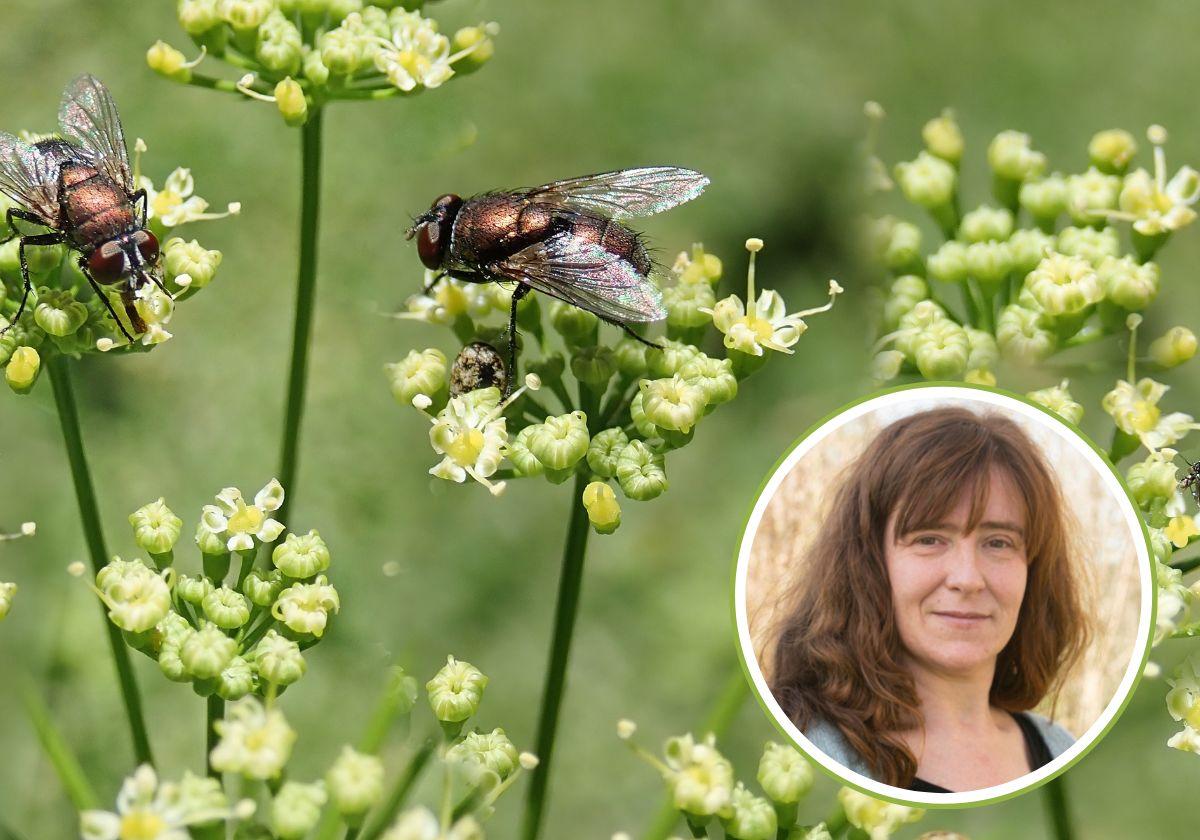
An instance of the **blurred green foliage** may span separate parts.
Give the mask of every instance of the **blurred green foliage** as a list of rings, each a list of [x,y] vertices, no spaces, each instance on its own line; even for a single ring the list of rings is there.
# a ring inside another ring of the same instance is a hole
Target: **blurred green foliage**
[[[759,285],[778,287],[793,307],[820,304],[828,276],[836,276],[848,292],[831,315],[815,321],[792,359],[775,359],[672,465],[672,492],[650,505],[631,505],[616,536],[592,540],[551,794],[546,837],[606,837],[617,828],[639,832],[660,806],[660,785],[613,735],[617,718],[633,717],[649,740],[697,727],[736,665],[729,607],[730,568],[743,521],[761,481],[782,450],[812,422],[867,390],[865,309],[870,275],[853,256],[855,151],[863,130],[862,101],[875,98],[889,111],[878,151],[889,164],[915,154],[923,121],[953,105],[967,137],[968,176],[981,173],[987,140],[1005,127],[1028,131],[1054,165],[1081,167],[1094,130],[1161,123],[1170,128],[1172,165],[1200,162],[1200,117],[1184,84],[1195,60],[1193,10],[1176,3],[880,3],[700,2],[511,3],[453,0],[430,7],[447,29],[492,18],[502,23],[495,60],[473,78],[405,101],[334,105],[329,112],[317,319],[294,521],[319,529],[335,554],[344,609],[285,708],[301,737],[292,769],[299,779],[319,776],[364,718],[392,660],[426,677],[451,653],[470,659],[492,677],[480,725],[502,725],[518,745],[531,746],[569,499],[551,485],[517,483],[498,501],[478,489],[434,485],[425,420],[393,403],[380,367],[443,333],[382,318],[418,286],[421,268],[400,232],[442,191],[467,193],[640,164],[669,163],[699,168],[714,181],[704,197],[645,225],[663,262],[698,239],[727,261],[722,294],[742,288],[745,237],[763,237]],[[159,37],[184,46],[171,1],[9,0],[0,14],[0,128],[49,130],[64,82],[85,70],[105,79],[120,104],[128,136],[148,140],[144,166],[158,180],[178,164],[193,167],[198,192],[217,206],[238,199],[243,216],[207,227],[205,243],[226,253],[218,283],[171,324],[177,338],[150,356],[85,361],[77,370],[87,440],[112,553],[134,553],[124,517],[159,494],[189,522],[222,486],[260,487],[276,469],[292,311],[300,140],[271,107],[170,84],[146,70],[143,52]],[[101,795],[109,799],[132,764],[110,660],[88,591],[64,569],[85,552],[48,387],[31,397],[2,399],[3,525],[37,519],[38,537],[2,546],[0,576],[22,589],[0,630],[0,817],[32,838],[73,836],[74,818],[11,689],[17,674],[32,673]],[[1109,737],[1066,777],[1081,837],[1181,836],[1191,830],[1197,758],[1164,747],[1175,727],[1163,707],[1164,684],[1149,681]],[[168,777],[202,763],[204,702],[138,660],[156,752]],[[1177,235],[1162,257],[1164,287],[1142,334],[1153,335],[1176,323],[1200,327],[1196,230]],[[1046,836],[1042,799],[1033,793],[997,807],[931,815],[903,836],[942,826],[983,838]],[[748,701],[721,744],[747,779],[772,728]],[[1074,382],[1073,392],[1103,429],[1098,399],[1119,374],[1119,348],[1111,348],[1111,371]],[[1195,413],[1200,388],[1187,375],[1169,375],[1171,407]],[[513,837],[522,797],[510,797],[490,825],[489,837]],[[823,779],[811,798],[821,818],[835,786]],[[1170,668],[1187,644],[1170,641],[1155,657]],[[968,183],[966,207],[986,199],[987,183]],[[1022,385],[1039,388],[1061,378],[1046,371]]]

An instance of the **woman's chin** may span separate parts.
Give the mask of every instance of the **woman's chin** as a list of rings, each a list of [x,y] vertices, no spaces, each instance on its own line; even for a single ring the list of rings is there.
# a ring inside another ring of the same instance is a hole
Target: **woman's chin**
[[[996,653],[991,646],[959,640],[946,640],[930,645],[929,649],[921,651],[913,657],[935,670],[947,672],[972,672],[985,665],[994,665]]]

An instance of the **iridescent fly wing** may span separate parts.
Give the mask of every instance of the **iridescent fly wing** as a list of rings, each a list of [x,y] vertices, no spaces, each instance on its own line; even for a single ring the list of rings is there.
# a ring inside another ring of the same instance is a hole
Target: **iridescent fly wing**
[[[19,205],[41,217],[49,225],[53,226],[58,218],[58,167],[53,158],[42,151],[10,134],[0,132],[0,190]]]
[[[65,89],[59,111],[59,122],[64,136],[89,153],[98,169],[130,193],[134,191],[123,130],[116,105],[106,87],[92,75],[86,74],[76,78]]]
[[[620,322],[652,322],[666,317],[661,291],[628,261],[592,243],[583,242],[568,233],[562,233],[528,247],[488,268],[510,279],[524,283],[536,290],[596,314],[605,319]]]
[[[662,166],[620,170],[554,182],[519,193],[534,201],[558,203],[574,209],[597,212],[614,219],[653,215],[696,198],[709,183],[709,178],[698,172],[677,167]]]

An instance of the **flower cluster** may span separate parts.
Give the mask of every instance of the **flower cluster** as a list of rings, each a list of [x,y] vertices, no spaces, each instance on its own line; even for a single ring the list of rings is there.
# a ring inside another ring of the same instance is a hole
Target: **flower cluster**
[[[873,374],[880,382],[908,373],[925,378],[994,384],[999,363],[1035,365],[1056,354],[1121,333],[1126,315],[1145,309],[1156,298],[1161,271],[1154,258],[1171,233],[1191,223],[1197,217],[1191,206],[1200,198],[1200,174],[1185,166],[1168,180],[1164,152],[1166,132],[1156,125],[1147,132],[1153,148],[1154,174],[1133,167],[1138,145],[1128,131],[1100,131],[1089,143],[1090,168],[1079,174],[1051,172],[1045,155],[1033,149],[1029,135],[1004,130],[991,141],[986,154],[993,186],[992,201],[961,213],[960,170],[965,149],[961,132],[948,111],[925,126],[925,148],[915,160],[895,166],[896,180],[905,199],[929,212],[942,234],[942,242],[930,245],[922,226],[887,214],[869,225],[870,248],[891,276],[885,283]],[[1192,333],[1178,327],[1160,344],[1157,359],[1164,368],[1181,363],[1196,352]]]
[[[20,240],[2,219],[13,203],[0,195],[0,240],[7,239],[0,247],[0,330],[0,363],[8,387],[17,394],[29,393],[38,381],[44,359],[49,353],[77,357],[85,353],[117,351],[128,352],[147,351],[173,337],[166,328],[179,305],[211,282],[222,259],[221,252],[204,248],[196,239],[185,240],[174,229],[191,222],[220,218],[239,212],[239,204],[231,204],[225,213],[209,213],[207,202],[195,195],[190,170],[177,167],[157,189],[152,180],[140,173],[140,156],[147,146],[139,139],[135,146],[135,183],[148,191],[147,227],[162,244],[155,271],[163,287],[147,283],[134,293],[126,293],[123,282],[103,287],[99,295],[83,274],[75,254],[64,245],[25,248],[32,290],[19,319],[14,323],[23,295],[24,284],[18,251]]]
[[[828,824],[798,825],[800,805],[813,786],[814,772],[806,758],[794,748],[768,741],[759,762],[756,778],[763,795],[758,795],[737,779],[732,763],[719,752],[712,733],[699,741],[691,734],[668,738],[661,758],[635,743],[636,724],[626,719],[617,724],[617,734],[633,751],[661,774],[671,803],[685,820],[693,836],[711,836],[710,826],[720,825],[725,837],[735,840],[773,840],[781,835],[802,840],[825,840],[833,835]],[[874,840],[885,840],[901,825],[919,820],[925,811],[879,801],[845,787],[837,795],[842,810],[838,819],[866,833]]]
[[[718,407],[736,397],[741,383],[775,354],[789,355],[807,327],[805,318],[829,310],[842,287],[830,280],[828,304],[790,314],[779,292],[755,289],[755,259],[763,241],[751,238],[746,298],[731,294],[718,301],[714,290],[722,276],[722,262],[698,245],[678,257],[671,271],[674,282],[661,289],[666,309],[666,338],[640,340],[625,334],[610,343],[601,342],[600,321],[593,313],[555,300],[546,306],[533,295],[519,301],[517,324],[536,341],[539,356],[524,362],[524,385],[505,399],[501,392],[518,377],[505,366],[505,331],[513,291],[495,284],[470,284],[443,277],[428,292],[411,297],[399,317],[449,327],[465,346],[452,364],[440,349],[413,350],[402,360],[384,367],[396,399],[423,412],[431,422],[430,443],[441,460],[428,471],[438,478],[463,484],[469,477],[499,495],[509,480],[541,476],[555,485],[574,477],[584,480],[581,501],[597,533],[613,533],[622,522],[617,488],[627,500],[648,501],[667,491],[666,456],[693,440],[697,426]],[[699,347],[711,329],[723,340],[724,356],[709,356]],[[541,400],[546,392],[559,404],[554,412]]]
[[[382,99],[437,88],[453,78],[477,70],[493,56],[497,24],[487,22],[461,28],[451,36],[440,33],[438,22],[421,14],[421,2],[378,0],[368,5],[359,0],[179,0],[178,21],[200,52],[190,61],[181,50],[160,40],[148,49],[147,62],[152,70],[173,81],[230,92],[274,104],[287,125],[302,126],[326,101]],[[242,75],[236,82],[203,75],[198,69],[208,57],[221,61]]]
[[[169,680],[191,683],[198,693],[233,701],[251,694],[274,695],[303,676],[307,666],[302,652],[320,640],[340,607],[340,596],[324,574],[330,567],[330,551],[317,531],[284,534],[284,526],[271,516],[282,505],[284,489],[273,479],[248,503],[237,488],[226,488],[217,495],[217,504],[204,506],[194,537],[202,559],[199,574],[180,573],[175,564],[174,551],[184,524],[160,499],[141,507],[129,517],[135,544],[150,560],[115,558],[97,574],[94,588],[130,645],[157,661],[161,671]],[[236,575],[230,574],[234,556],[239,560]]]

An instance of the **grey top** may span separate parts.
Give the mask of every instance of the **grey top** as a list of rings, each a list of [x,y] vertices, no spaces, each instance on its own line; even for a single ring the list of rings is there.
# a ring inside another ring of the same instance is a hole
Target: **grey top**
[[[832,724],[824,720],[819,720],[810,725],[803,733],[819,750],[838,763],[859,774],[873,779],[874,777],[864,760],[846,741],[840,731]],[[1059,756],[1075,743],[1074,737],[1061,726],[1034,712],[1020,712],[1033,723],[1045,742],[1052,759]]]

